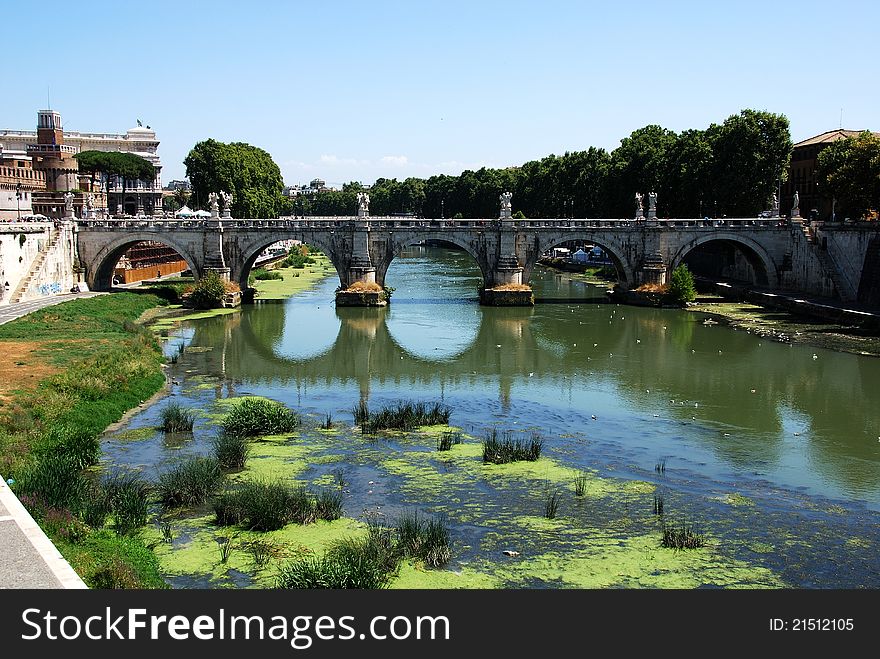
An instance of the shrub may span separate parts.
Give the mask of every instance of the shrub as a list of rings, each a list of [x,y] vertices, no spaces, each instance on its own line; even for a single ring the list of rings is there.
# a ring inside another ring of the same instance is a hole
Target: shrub
[[[223,480],[223,475],[218,460],[213,457],[195,457],[176,465],[166,472],[160,475],[157,487],[160,502],[167,507],[173,507],[187,505],[197,505],[203,502],[219,488]]]
[[[226,293],[226,289],[224,281],[219,274],[213,271],[208,271],[197,283],[192,291],[187,298],[191,306],[197,309],[209,309],[218,308],[222,306],[223,299]]]
[[[165,433],[182,432],[191,432],[194,424],[195,416],[193,411],[175,402],[171,402],[161,412],[162,429]]]
[[[222,469],[241,469],[245,467],[249,454],[250,449],[246,437],[238,435],[229,434],[225,432],[221,432],[213,441],[214,454]]]
[[[236,403],[231,410],[224,418],[222,422],[223,429],[226,434],[250,437],[290,432],[296,429],[300,422],[299,415],[278,402],[270,400],[257,398],[246,398]]]
[[[693,277],[689,270],[685,264],[681,264],[673,270],[667,294],[669,299],[678,304],[684,304],[693,301],[696,297],[696,292]]]
[[[268,280],[283,280],[283,274],[275,270],[267,270],[262,268],[258,268],[253,272],[253,276],[255,280],[259,280],[263,281]]]

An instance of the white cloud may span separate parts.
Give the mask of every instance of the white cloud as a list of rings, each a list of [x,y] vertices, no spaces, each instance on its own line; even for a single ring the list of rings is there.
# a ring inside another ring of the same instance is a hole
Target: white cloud
[[[404,155],[396,156],[383,156],[379,161],[379,163],[384,165],[399,166],[405,166],[409,164],[408,157]]]

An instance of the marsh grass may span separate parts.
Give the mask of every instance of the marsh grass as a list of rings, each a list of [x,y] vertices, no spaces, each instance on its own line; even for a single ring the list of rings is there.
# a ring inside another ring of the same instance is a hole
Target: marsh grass
[[[327,413],[324,418],[321,425],[321,429],[326,430],[330,430],[334,428],[333,418],[331,413]]]
[[[339,541],[330,547],[324,555],[319,557],[306,557],[295,560],[282,567],[276,580],[276,588],[295,588],[374,589],[385,588],[396,574],[402,558],[412,558],[429,567],[439,567],[447,563],[451,556],[449,530],[445,517],[423,518],[417,513],[408,513],[402,516],[395,527],[387,526],[375,514],[367,517],[368,532],[366,537]]]
[[[533,433],[530,439],[514,439],[510,431],[505,432],[504,436],[499,438],[497,428],[493,428],[487,435],[483,443],[483,463],[504,464],[517,461],[535,461],[539,459],[544,442],[540,435]]]
[[[558,491],[554,490],[547,494],[545,501],[545,509],[544,516],[548,519],[555,519],[556,517],[561,497]]]
[[[217,541],[220,557],[220,561],[223,565],[227,563],[232,550],[232,543],[230,538],[225,536],[219,536],[215,538],[216,543]]]
[[[259,398],[246,398],[235,403],[230,412],[226,414],[222,421],[222,426],[225,434],[249,437],[265,435],[280,434],[293,431],[300,425],[300,418],[298,414],[276,401]]]
[[[574,479],[574,486],[575,496],[581,497],[585,496],[587,488],[588,480],[588,474],[582,470]]]
[[[160,414],[162,431],[166,433],[185,432],[191,432],[193,428],[195,420],[195,413],[190,409],[182,406],[178,403],[172,402],[165,407]]]
[[[63,453],[55,456],[42,456],[17,473],[15,488],[18,497],[26,496],[43,505],[54,508],[66,508],[76,512],[81,508],[84,494],[88,491],[88,482],[84,476],[77,460]]]
[[[653,499],[653,514],[660,516],[664,515],[664,498],[662,494],[654,494]]]
[[[678,523],[676,524],[664,522],[662,527],[661,542],[661,546],[666,548],[681,549],[694,549],[704,547],[706,543],[705,536],[695,530],[692,524],[688,523]]]
[[[462,433],[457,431],[445,431],[438,437],[437,444],[437,451],[450,451],[453,445],[457,445],[462,443]]]
[[[657,462],[655,466],[655,472],[662,475],[665,474],[666,469],[667,459],[664,457]]]
[[[219,489],[223,481],[224,477],[219,463],[215,457],[193,457],[174,466],[168,471],[160,475],[156,488],[160,502],[167,508],[182,506],[193,506],[203,503]]]
[[[356,425],[360,425],[363,434],[374,433],[381,430],[394,430],[411,431],[421,426],[444,425],[448,424],[452,409],[441,403],[435,402],[431,403],[403,401],[384,406],[375,412],[370,412],[366,403],[362,401],[352,410]]]
[[[173,528],[170,520],[165,519],[160,521],[159,525],[159,529],[162,537],[162,541],[169,544],[173,542]]]
[[[150,485],[140,474],[133,472],[120,472],[109,475],[103,479],[101,488],[104,492],[110,507],[116,532],[123,535],[131,533],[147,523],[149,498],[152,490]]]
[[[269,542],[257,539],[244,544],[244,548],[250,553],[256,570],[262,569],[267,566],[272,556],[273,551],[273,547]]]
[[[308,524],[320,519],[329,521],[337,519],[342,516],[342,493],[331,490],[323,490],[316,495],[302,487],[292,486],[283,482],[248,481],[240,484],[236,489],[222,493],[214,502],[216,522],[220,526],[240,525],[248,530],[264,532],[277,530],[282,528],[289,523]]]
[[[219,464],[222,469],[244,469],[250,452],[250,447],[247,438],[243,436],[229,434],[225,432],[221,432],[216,436],[212,442],[215,456]]]

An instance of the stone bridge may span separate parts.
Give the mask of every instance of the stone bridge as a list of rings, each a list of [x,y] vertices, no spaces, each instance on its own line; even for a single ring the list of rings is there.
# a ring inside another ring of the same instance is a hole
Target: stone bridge
[[[355,217],[327,217],[260,219],[213,218],[202,220],[146,218],[78,220],[77,243],[79,259],[92,290],[109,290],[115,265],[128,248],[140,241],[158,241],[175,249],[188,264],[196,279],[213,269],[247,289],[248,276],[259,254],[276,241],[298,239],[325,252],[338,273],[341,290],[360,282],[394,286],[385,279],[389,267],[406,246],[426,240],[447,241],[470,253],[482,273],[485,303],[506,303],[490,296],[497,288],[516,289],[527,285],[534,266],[545,251],[572,240],[600,245],[612,260],[621,283],[632,288],[643,283],[664,283],[674,268],[685,261],[697,273],[746,281],[763,287],[855,300],[859,295],[863,266],[872,236],[877,244],[877,230],[840,242],[832,228],[806,230],[800,221],[782,222],[778,218],[672,219],[645,218],[631,219],[434,219],[361,216]],[[526,291],[527,297],[511,303],[530,303],[531,293]]]

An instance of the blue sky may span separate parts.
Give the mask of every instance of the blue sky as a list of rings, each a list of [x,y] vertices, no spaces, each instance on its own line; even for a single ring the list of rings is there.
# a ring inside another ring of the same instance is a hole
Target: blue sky
[[[337,186],[346,181],[452,173],[484,166],[505,166],[591,146],[613,149],[631,131],[651,123],[678,131],[716,124],[746,107],[786,114],[795,141],[838,127],[843,109],[843,128],[880,130],[880,49],[877,44],[880,4],[872,0],[713,3],[707,2],[508,2],[276,1],[92,2],[82,4],[44,0],[33,3],[15,2],[4,8],[6,40],[4,77],[13,93],[5,93],[0,111],[0,128],[34,129],[37,110],[47,106],[47,88],[67,130],[123,132],[140,118],[158,132],[164,181],[184,177],[183,157],[198,140],[243,141],[266,149],[280,166],[287,184],[306,182],[318,176]],[[31,36],[58,29],[59,54],[46,54],[44,42]]]

